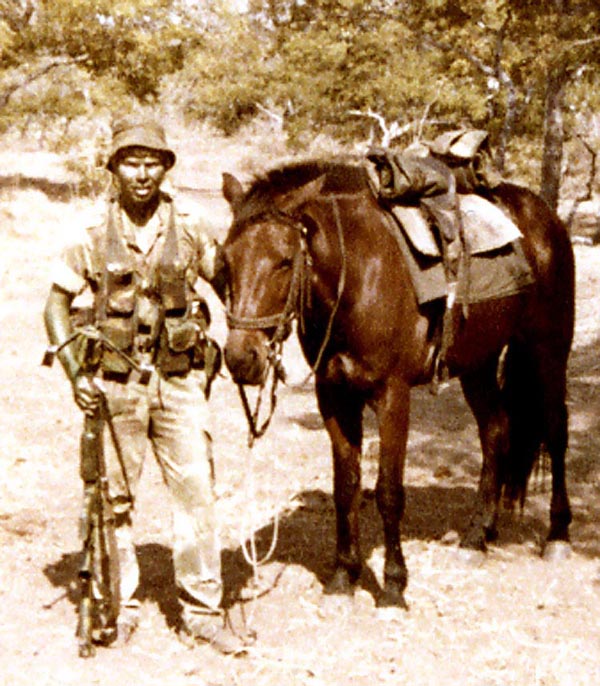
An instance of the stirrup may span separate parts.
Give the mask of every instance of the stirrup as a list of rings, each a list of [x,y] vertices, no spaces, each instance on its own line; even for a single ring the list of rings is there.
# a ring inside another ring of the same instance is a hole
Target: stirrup
[[[433,368],[433,376],[430,385],[430,394],[436,395],[449,384],[450,377],[448,367],[445,361],[447,353],[453,342],[454,337],[453,314],[453,310],[456,303],[457,281],[447,281],[448,292],[444,312],[442,318],[442,325],[440,346],[435,356]]]

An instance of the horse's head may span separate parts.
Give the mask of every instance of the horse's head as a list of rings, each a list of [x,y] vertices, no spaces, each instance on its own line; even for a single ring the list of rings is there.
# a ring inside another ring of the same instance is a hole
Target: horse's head
[[[229,332],[224,351],[226,365],[237,383],[256,385],[264,383],[270,364],[277,365],[281,344],[289,334],[291,322],[297,314],[298,298],[305,273],[305,227],[302,222],[300,209],[319,189],[323,182],[322,176],[286,192],[269,197],[259,193],[245,194],[239,181],[230,174],[223,174],[223,193],[232,210],[233,221],[224,245],[224,254],[228,272],[228,288],[227,315]]]

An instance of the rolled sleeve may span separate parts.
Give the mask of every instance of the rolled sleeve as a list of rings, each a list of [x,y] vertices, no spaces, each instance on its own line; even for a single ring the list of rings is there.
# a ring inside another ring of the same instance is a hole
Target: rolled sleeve
[[[51,273],[52,283],[64,290],[75,295],[80,294],[86,287],[90,281],[90,277],[92,270],[92,233],[95,229],[90,229],[76,236],[72,243],[64,248],[60,257],[52,266]]]
[[[51,276],[52,284],[57,286],[63,290],[74,295],[80,294],[85,288],[87,284],[86,280],[81,275],[76,273],[69,265],[62,261],[57,261],[52,265],[51,272]]]
[[[212,233],[211,228],[207,222],[202,220],[191,221],[188,215],[180,215],[179,219],[184,231],[187,240],[194,255],[194,262],[197,276],[209,282],[213,282],[218,276],[223,266],[222,252],[222,248],[218,241],[212,237]]]
[[[199,267],[200,275],[211,283],[217,276],[222,268],[222,249],[219,243],[214,239],[204,236],[200,241],[199,250]]]

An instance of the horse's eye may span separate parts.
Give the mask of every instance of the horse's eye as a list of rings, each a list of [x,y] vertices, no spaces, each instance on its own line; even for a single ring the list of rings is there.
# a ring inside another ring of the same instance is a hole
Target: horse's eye
[[[293,261],[291,257],[286,257],[281,260],[279,266],[280,269],[288,269],[292,267]]]

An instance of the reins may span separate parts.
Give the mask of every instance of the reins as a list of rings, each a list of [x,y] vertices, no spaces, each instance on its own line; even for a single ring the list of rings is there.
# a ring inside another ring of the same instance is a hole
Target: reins
[[[337,199],[338,196],[334,196],[332,200],[341,258],[342,261],[338,283],[336,299],[329,318],[324,338],[319,349],[315,362],[311,367],[311,371],[307,377],[306,382],[316,371],[321,363],[324,352],[330,339],[334,320],[339,307],[345,286],[347,266],[346,251],[341,221]]]
[[[237,384],[238,390],[249,428],[248,445],[252,447],[254,440],[261,437],[266,432],[274,413],[277,401],[277,385],[280,380],[285,382],[285,373],[281,360],[283,344],[289,333],[293,321],[298,315],[297,303],[306,288],[307,268],[307,248],[303,236],[305,228],[284,214],[287,224],[300,231],[300,246],[294,255],[290,285],[283,310],[276,314],[258,317],[237,316],[227,307],[226,316],[229,328],[248,330],[256,329],[263,330],[272,328],[276,329],[269,341],[269,351],[267,359],[268,368],[263,381],[259,388],[255,407],[252,411],[243,384]],[[259,415],[263,392],[271,376],[270,404],[268,413],[263,422],[259,424]]]

